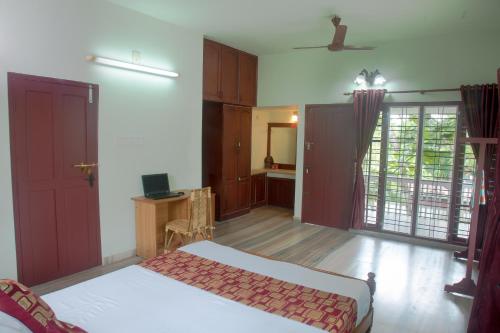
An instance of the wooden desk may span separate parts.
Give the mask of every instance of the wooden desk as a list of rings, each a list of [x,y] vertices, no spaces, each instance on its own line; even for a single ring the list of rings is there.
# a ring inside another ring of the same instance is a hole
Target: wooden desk
[[[189,209],[188,203],[189,203],[190,190],[178,190],[185,194],[178,197],[154,200],[143,197],[138,197],[132,198],[135,204],[136,238],[136,255],[145,258],[151,258],[163,253],[165,237],[165,224],[169,221],[177,219],[189,219],[188,213]],[[214,227],[215,223],[215,194],[212,193],[211,201],[212,209],[212,214],[210,222]]]

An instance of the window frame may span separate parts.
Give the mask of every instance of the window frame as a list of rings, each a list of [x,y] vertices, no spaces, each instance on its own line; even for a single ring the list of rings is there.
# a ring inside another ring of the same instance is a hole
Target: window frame
[[[363,221],[363,225],[366,230],[395,235],[437,242],[463,245],[468,241],[458,237],[454,232],[458,226],[453,214],[456,208],[457,197],[455,193],[459,184],[459,180],[457,178],[460,167],[458,162],[460,157],[458,151],[460,144],[463,125],[463,115],[464,106],[462,101],[443,101],[427,102],[391,102],[383,103],[381,108],[382,126],[380,145],[380,160],[376,220],[376,224],[368,224]],[[447,106],[453,106],[457,107],[457,113],[456,136],[454,147],[454,152],[452,173],[451,194],[449,212],[449,219],[446,239],[438,239],[427,237],[417,236],[415,230],[417,225],[415,216],[418,214],[418,200],[419,196],[422,165],[422,150],[424,113],[425,107],[445,107]],[[382,229],[384,218],[386,199],[387,162],[388,146],[389,113],[391,108],[396,108],[398,107],[419,107],[419,113],[418,144],[416,161],[415,190],[412,205],[412,222],[410,234],[406,234]],[[366,206],[364,214],[367,210]]]

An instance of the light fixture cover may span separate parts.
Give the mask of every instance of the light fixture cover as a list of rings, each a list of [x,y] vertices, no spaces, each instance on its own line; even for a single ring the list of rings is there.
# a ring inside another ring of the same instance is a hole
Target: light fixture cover
[[[364,75],[362,74],[358,74],[356,77],[354,82],[358,85],[366,84],[366,80]]]
[[[109,58],[92,55],[86,57],[87,61],[96,63],[107,66],[126,69],[128,70],[146,73],[155,75],[159,76],[170,77],[179,77],[179,74],[175,72],[163,69],[147,66],[126,62]]]
[[[380,73],[376,75],[374,79],[374,85],[383,85],[386,81],[386,80]]]
[[[365,69],[363,69],[356,77],[354,81],[357,85],[367,85],[371,86],[376,85],[383,85],[386,81],[386,80],[379,71],[377,68],[374,72],[369,72]]]

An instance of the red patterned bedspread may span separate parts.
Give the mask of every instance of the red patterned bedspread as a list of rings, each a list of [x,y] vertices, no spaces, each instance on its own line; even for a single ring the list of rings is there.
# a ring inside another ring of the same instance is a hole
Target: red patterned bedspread
[[[234,301],[271,313],[317,327],[329,332],[342,333],[350,332],[356,327],[357,311],[356,300],[348,297],[318,290],[286,282],[262,275],[237,268],[181,251],[177,250],[145,261],[140,265],[168,277]]]

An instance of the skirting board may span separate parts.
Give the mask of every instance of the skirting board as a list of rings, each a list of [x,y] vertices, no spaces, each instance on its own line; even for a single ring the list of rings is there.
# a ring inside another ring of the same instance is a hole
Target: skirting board
[[[112,255],[111,256],[103,257],[102,264],[103,266],[113,264],[132,257],[136,256],[136,249],[132,249],[127,251]]]
[[[385,239],[404,242],[416,245],[438,248],[454,251],[463,251],[467,247],[458,245],[442,242],[418,238],[409,237],[405,236],[367,230],[348,229],[350,233],[366,236],[370,236]]]
[[[436,241],[419,238],[408,237],[403,235],[399,235],[365,230],[349,229],[349,232],[360,235],[369,236],[385,239],[399,241],[412,244],[444,249],[454,251],[463,251],[467,247],[463,246]],[[293,215],[293,223],[301,223],[301,218]]]

